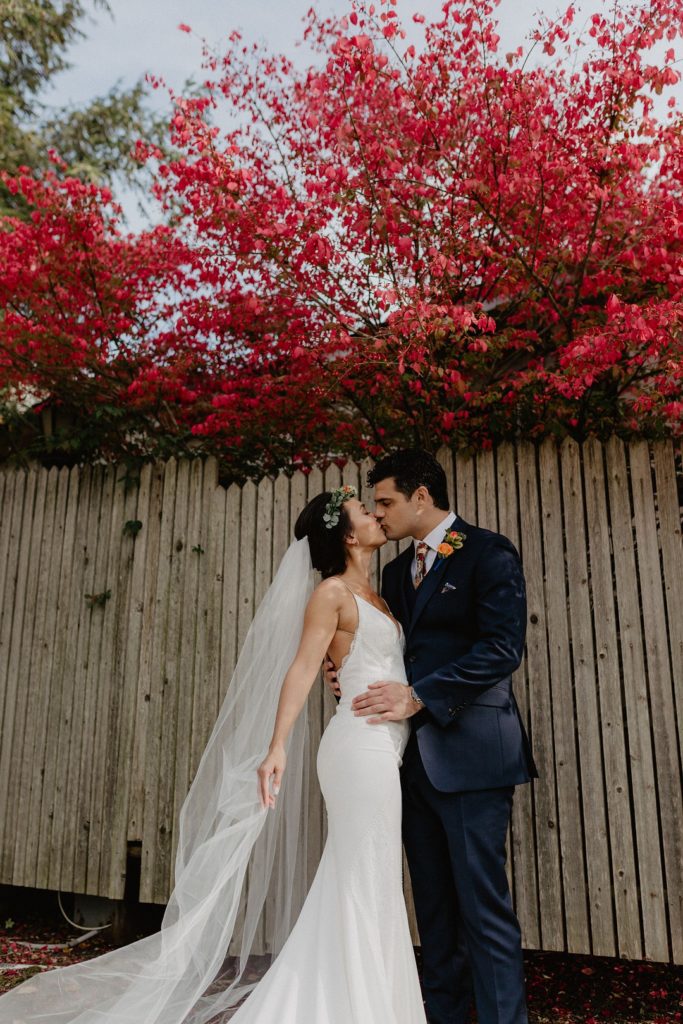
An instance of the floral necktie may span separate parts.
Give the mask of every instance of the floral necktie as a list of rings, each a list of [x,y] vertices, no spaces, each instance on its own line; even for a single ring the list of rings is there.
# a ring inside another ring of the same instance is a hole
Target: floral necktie
[[[428,544],[423,541],[419,541],[416,547],[415,564],[415,573],[413,583],[416,590],[419,587],[426,574],[426,555],[429,548]]]

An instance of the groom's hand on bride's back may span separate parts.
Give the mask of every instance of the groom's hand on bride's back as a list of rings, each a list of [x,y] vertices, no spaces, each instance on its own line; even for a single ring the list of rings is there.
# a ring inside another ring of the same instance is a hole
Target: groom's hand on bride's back
[[[324,681],[331,693],[338,699],[341,697],[341,689],[338,681],[337,670],[332,660],[328,655],[323,662],[323,675]]]

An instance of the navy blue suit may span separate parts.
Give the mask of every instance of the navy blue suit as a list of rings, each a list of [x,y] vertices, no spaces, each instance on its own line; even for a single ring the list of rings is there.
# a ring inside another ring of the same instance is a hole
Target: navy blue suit
[[[458,516],[452,528],[467,534],[462,548],[436,560],[416,592],[411,579],[412,545],[383,569],[382,594],[406,635],[405,663],[408,678],[426,707],[410,720],[413,726],[401,768],[403,797],[403,837],[409,866],[422,947],[423,979],[429,1020],[435,1024],[466,1024],[473,995],[480,1024],[526,1024],[526,1014],[520,929],[511,904],[505,869],[505,845],[514,787],[538,775],[512,690],[511,676],[523,657],[526,622],[525,582],[518,554],[506,537],[467,524]]]

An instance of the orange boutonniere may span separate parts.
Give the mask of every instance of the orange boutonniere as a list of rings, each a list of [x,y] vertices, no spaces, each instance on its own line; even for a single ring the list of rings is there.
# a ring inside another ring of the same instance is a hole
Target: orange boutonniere
[[[462,548],[467,535],[461,531],[449,530],[446,534],[443,540],[437,549],[437,557],[443,558],[450,557],[454,551]]]

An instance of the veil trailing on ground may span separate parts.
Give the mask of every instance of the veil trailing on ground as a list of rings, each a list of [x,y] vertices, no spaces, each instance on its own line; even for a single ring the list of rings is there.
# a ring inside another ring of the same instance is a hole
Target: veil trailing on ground
[[[306,828],[310,755],[306,713],[301,714],[289,738],[287,766],[274,811],[261,808],[257,786],[257,768],[266,755],[273,728],[281,684],[298,649],[306,605],[315,585],[308,539],[292,542],[253,620],[217,720],[180,813],[174,887],[159,932],[85,962],[35,975],[0,998],[0,1020],[21,1024],[212,1024],[229,1020],[231,1010],[252,987],[253,954],[265,947],[272,957],[279,952],[295,922],[306,893]]]

